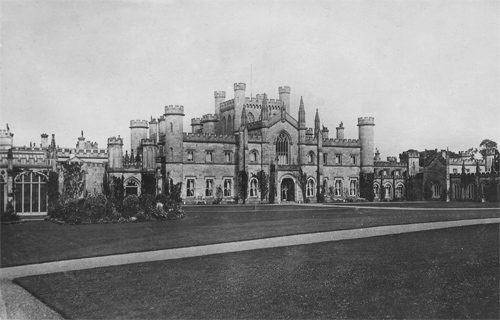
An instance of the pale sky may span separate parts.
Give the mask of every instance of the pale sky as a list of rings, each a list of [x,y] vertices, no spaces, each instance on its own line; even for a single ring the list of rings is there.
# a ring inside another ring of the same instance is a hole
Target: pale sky
[[[304,98],[307,126],[313,127],[315,110],[319,110],[322,125],[329,127],[331,137],[335,137],[335,129],[342,120],[345,127],[345,137],[357,139],[357,117],[375,116],[375,144],[384,158],[409,149],[450,149],[456,151],[476,147],[486,138],[500,143],[500,1],[365,1],[58,1],[1,1],[1,102],[0,127],[4,129],[7,122],[14,135],[14,146],[39,144],[41,133],[56,134],[56,143],[62,147],[74,147],[82,129],[88,141],[97,141],[105,149],[108,137],[120,135],[125,138],[125,150],[130,148],[129,120],[161,116],[165,105],[176,104],[185,106],[184,132],[191,132],[190,119],[214,112],[213,91],[224,90],[228,100],[233,98],[233,82],[247,82],[247,95],[266,92],[269,98],[278,98],[278,86],[291,86],[291,114],[297,119],[300,96]]]

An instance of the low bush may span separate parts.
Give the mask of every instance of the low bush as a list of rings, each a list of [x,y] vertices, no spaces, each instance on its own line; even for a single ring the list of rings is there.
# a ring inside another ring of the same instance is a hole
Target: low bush
[[[85,198],[70,198],[63,195],[48,204],[48,220],[54,221],[59,223],[76,224],[113,223],[175,220],[185,218],[185,213],[182,207],[182,202],[179,194],[172,193],[168,196],[161,194],[156,196],[145,194],[138,197],[134,195],[129,195],[121,201],[112,195],[107,197],[102,194],[91,195]]]

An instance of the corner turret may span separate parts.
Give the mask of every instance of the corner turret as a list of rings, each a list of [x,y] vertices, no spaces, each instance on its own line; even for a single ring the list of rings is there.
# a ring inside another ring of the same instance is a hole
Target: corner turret
[[[364,117],[362,118],[358,118],[358,129],[360,145],[360,164],[362,172],[373,172],[374,160],[374,126],[375,126],[373,117]]]
[[[133,150],[135,154],[140,154],[140,144],[142,139],[146,139],[148,133],[149,125],[147,120],[131,120],[130,122],[131,136],[131,150]]]
[[[241,125],[241,118],[243,107],[245,103],[245,96],[246,84],[244,83],[234,83],[234,122],[233,130],[238,131]],[[233,134],[233,132],[229,132],[228,134]]]
[[[290,94],[291,90],[289,86],[282,86],[284,87],[279,87],[279,98],[283,103],[284,106],[287,113],[290,113]]]
[[[181,105],[169,105],[165,107],[165,112],[164,114],[165,118],[166,126],[164,154],[160,156],[165,156],[168,162],[174,162],[181,163],[183,160],[183,125],[184,107]]]
[[[44,149],[48,148],[49,144],[48,146],[48,134],[44,133],[42,134],[41,135],[41,148],[45,148]]]
[[[214,91],[215,105],[214,112],[219,118],[220,116],[220,104],[225,101],[226,93],[225,91]]]
[[[113,137],[108,138],[108,142],[107,146],[108,150],[108,165],[109,169],[119,169],[123,168],[123,140],[124,139],[119,136],[117,137],[119,138]]]

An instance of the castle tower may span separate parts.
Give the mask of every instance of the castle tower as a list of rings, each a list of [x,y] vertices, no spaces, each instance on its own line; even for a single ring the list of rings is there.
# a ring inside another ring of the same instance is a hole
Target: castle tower
[[[142,155],[142,169],[146,171],[150,171],[154,172],[156,168],[156,160],[157,152],[156,141],[152,139],[142,139],[141,141]]]
[[[358,118],[358,127],[360,146],[360,164],[362,172],[373,172],[374,158],[374,117],[366,117],[364,118]]]
[[[196,133],[200,132],[203,128],[203,126],[200,118],[192,118],[191,121],[192,133]]]
[[[141,140],[147,138],[148,130],[149,126],[148,125],[148,121],[146,120],[131,120],[130,122],[131,136],[131,150],[133,150],[135,154],[140,154],[141,152],[140,153]]]
[[[41,135],[41,148],[48,148],[48,134],[44,133],[42,134]]]
[[[217,115],[207,114],[202,116],[201,123],[203,127],[203,132],[208,134],[212,134],[216,133],[215,130],[217,126],[219,120]]]
[[[418,172],[419,174],[419,152],[415,150],[408,150],[407,153],[407,168],[408,176],[415,176]]]
[[[284,87],[279,87],[279,99],[284,102],[283,103],[285,107],[286,112],[289,114],[290,112],[290,94],[291,90],[289,86],[282,86]]]
[[[183,127],[184,107],[177,105],[170,105],[165,107],[165,113],[164,113],[166,125],[165,145],[164,152],[166,154],[166,158],[167,162],[183,162]]]
[[[119,135],[118,138],[114,137],[108,138],[108,146],[107,144],[108,152],[108,165],[109,169],[119,169],[123,168],[123,139]]]
[[[341,122],[339,126],[339,127],[336,128],[336,139],[344,139],[344,131],[343,122]]]
[[[225,101],[226,93],[225,91],[216,91],[214,92],[215,104],[214,112],[219,118],[220,116],[220,104]]]
[[[234,86],[234,115],[233,119],[234,123],[232,127],[234,128],[234,131],[238,131],[241,125],[241,118],[242,114],[243,106],[245,102],[245,96],[246,84],[244,83],[235,83]],[[229,132],[229,134],[234,134],[231,132]]]
[[[158,118],[158,141],[164,141],[166,133],[166,125],[165,116],[163,115]]]
[[[153,141],[158,142],[158,123],[156,119],[154,117],[149,123],[149,136]]]

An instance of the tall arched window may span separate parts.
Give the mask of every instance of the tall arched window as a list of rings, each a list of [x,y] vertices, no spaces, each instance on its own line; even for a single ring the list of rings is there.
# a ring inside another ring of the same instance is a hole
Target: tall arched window
[[[15,186],[16,212],[24,213],[47,212],[47,189],[46,184],[47,180],[44,175],[34,172],[26,172],[15,178]]]
[[[170,131],[172,134],[173,130],[173,123],[170,123]]]
[[[335,183],[335,196],[341,196],[342,194],[342,181],[340,180],[336,180]]]
[[[314,159],[315,157],[314,152],[310,151],[307,156],[308,162],[310,164],[314,164]]]
[[[433,196],[433,198],[439,198],[441,194],[441,187],[439,183],[436,182],[432,184]]]
[[[457,200],[461,199],[461,185],[459,183],[455,183],[453,186],[453,193],[454,197],[453,200]]]
[[[253,114],[250,112],[248,114],[248,123],[252,123],[255,122],[255,118]]]
[[[309,179],[307,183],[307,187],[306,189],[308,198],[310,196],[314,196],[314,190],[315,186],[314,185],[314,181],[313,179]]]
[[[351,180],[350,183],[349,195],[352,196],[356,196],[357,192],[357,181],[355,180]]]
[[[380,198],[380,188],[378,184],[375,184],[373,187],[375,197],[378,198]]]
[[[389,184],[387,184],[384,186],[385,190],[385,197],[386,199],[391,198],[392,198],[392,186]]]
[[[289,145],[290,141],[289,140],[288,135],[283,132],[278,135],[278,136],[276,140],[276,153],[278,160],[278,164],[280,165],[284,165],[289,164],[290,150]]]
[[[255,178],[250,181],[250,196],[253,197],[257,197],[257,180]]]
[[[398,184],[396,188],[396,198],[399,198],[397,199],[403,198],[404,194],[404,188],[402,184]]]

